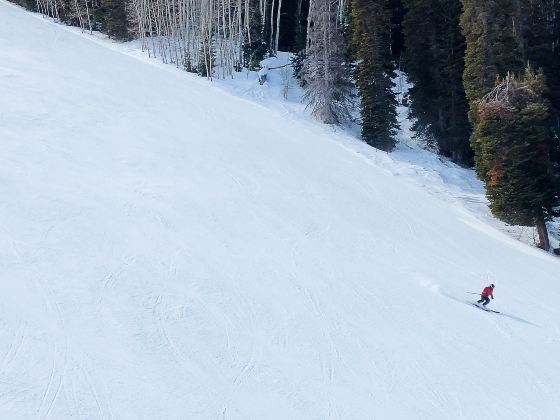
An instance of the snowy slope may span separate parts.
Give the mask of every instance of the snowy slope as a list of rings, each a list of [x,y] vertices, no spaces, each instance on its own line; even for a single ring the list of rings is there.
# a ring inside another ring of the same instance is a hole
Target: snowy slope
[[[553,257],[520,243],[481,221],[459,202],[424,189],[400,172],[387,156],[330,129],[232,95],[190,75],[141,61],[0,1],[0,413],[1,419],[560,419],[560,265]],[[498,285],[492,307],[503,314],[486,314],[468,303],[489,279]]]

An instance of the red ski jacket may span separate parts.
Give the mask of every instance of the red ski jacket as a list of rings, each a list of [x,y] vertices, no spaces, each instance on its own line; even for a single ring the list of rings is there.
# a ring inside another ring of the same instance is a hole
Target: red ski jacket
[[[493,290],[490,286],[486,286],[488,287],[485,287],[481,294],[481,296],[486,297],[490,296],[493,300]]]

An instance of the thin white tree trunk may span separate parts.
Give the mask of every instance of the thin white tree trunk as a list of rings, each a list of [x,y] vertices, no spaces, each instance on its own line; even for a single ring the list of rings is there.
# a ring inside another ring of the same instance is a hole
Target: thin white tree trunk
[[[276,31],[275,46],[275,52],[278,52],[279,39],[280,31],[281,10],[282,4],[282,0],[278,0],[277,19]]]

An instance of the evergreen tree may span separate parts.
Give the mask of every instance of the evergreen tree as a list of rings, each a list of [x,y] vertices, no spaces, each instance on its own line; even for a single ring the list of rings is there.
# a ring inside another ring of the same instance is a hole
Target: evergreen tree
[[[530,63],[535,68],[542,68],[546,78],[546,84],[545,95],[551,105],[551,124],[558,137],[560,133],[560,0],[522,0],[522,14],[524,18],[523,27],[524,49],[524,59]]]
[[[518,0],[462,0],[463,6],[463,13],[461,17],[461,24],[466,40],[465,67],[463,78],[465,91],[470,103],[470,116],[472,123],[476,122],[477,114],[477,102],[493,88],[497,77],[512,72],[516,73],[523,70],[521,26],[522,21],[520,4]]]
[[[68,25],[80,27],[83,29],[88,29],[100,30],[113,38],[121,40],[127,40],[131,39],[128,29],[127,8],[126,10],[127,0],[53,0],[49,2],[42,1],[39,10],[37,8],[38,0],[9,0],[33,11],[39,11],[47,14],[52,17],[57,18],[62,22]]]
[[[190,54],[186,54],[184,58],[183,59],[183,69],[188,72],[191,73],[198,73],[198,70]]]
[[[486,182],[487,194],[493,214],[507,223],[526,226],[537,226],[541,248],[548,250],[549,246],[546,221],[559,214],[554,209],[560,205],[558,182],[558,172],[550,157],[553,146],[549,123],[548,104],[543,97],[544,89],[544,77],[542,73],[535,75],[529,66],[521,81],[509,76],[479,103],[477,109],[478,114],[474,140],[477,145],[477,169],[480,177]]]
[[[27,9],[32,11],[36,11],[36,8],[37,4],[36,0],[10,0],[10,1]]]
[[[394,62],[400,63],[405,50],[405,44],[403,28],[403,23],[406,10],[404,4],[403,0],[389,0],[389,9],[391,12],[391,52]]]
[[[295,53],[291,60],[292,67],[294,72],[294,77],[298,80],[301,87],[305,87],[306,83],[305,78],[305,63],[307,56],[306,50],[307,38],[307,21],[309,9],[310,7],[309,0],[297,0],[296,15],[294,46],[293,50]]]
[[[463,86],[464,54],[465,42],[460,30],[459,21],[461,10],[460,0],[405,0],[407,10],[403,24],[406,45],[405,58],[405,66],[409,79],[414,84],[410,91],[411,101],[411,115],[415,120],[414,130],[429,143],[437,146],[440,154],[448,156],[455,162],[466,165],[472,164],[472,151],[469,144],[470,126],[467,116],[468,105]]]
[[[362,123],[362,138],[369,144],[381,150],[390,151],[395,147],[395,135],[397,126],[396,117],[396,100],[392,90],[394,84],[392,80],[395,76],[391,53],[391,12],[389,8],[389,0],[351,0],[353,40],[357,62],[355,78],[359,93]]]
[[[291,59],[291,65],[293,69],[294,76],[299,82],[300,87],[306,87],[305,72],[305,64],[307,56],[305,50],[303,50],[296,53]]]
[[[307,12],[309,8],[309,0],[282,0],[280,27],[279,48],[282,51],[297,52],[305,49],[305,43],[307,19]]]
[[[297,0],[296,15],[297,16],[295,32],[294,48],[293,51],[298,52],[304,51],[306,49],[307,41],[307,28],[308,14],[310,6],[310,0]]]
[[[251,15],[249,21],[249,32],[245,41],[242,46],[243,58],[245,66],[250,70],[259,70],[261,61],[265,58],[268,48],[264,36],[264,31],[261,13],[257,7],[253,7],[251,10]]]
[[[340,19],[341,14],[338,8],[339,2],[334,0],[311,2],[309,11],[310,27],[308,35],[308,46],[304,62],[305,86],[305,93],[304,98],[313,115],[325,123],[330,124],[338,124],[349,118],[350,100],[353,88],[350,71],[349,63],[345,60],[347,47],[344,36],[344,26]]]
[[[60,21],[68,25],[85,28],[87,25],[88,17],[91,22],[91,15],[88,16],[87,9],[82,1],[70,0],[58,0],[53,4],[57,7],[52,8],[56,10],[56,17],[58,17]]]
[[[95,15],[96,20],[101,24],[101,30],[112,38],[119,40],[128,40],[131,38],[128,30],[126,3],[124,0],[100,0],[100,7],[96,10]]]
[[[470,101],[470,117],[475,127],[471,142],[474,151],[477,174],[485,182],[493,214],[508,223],[524,225],[533,225],[537,227],[541,247],[549,249],[546,221],[556,215],[555,207],[559,205],[558,161],[558,139],[554,140],[547,96],[554,104],[555,96],[550,88],[555,85],[556,72],[554,38],[556,16],[553,9],[558,0],[533,1],[529,0],[500,0],[489,2],[478,0],[463,0],[464,10],[461,22],[467,41],[467,47],[464,78],[465,89]],[[518,81],[508,75],[519,72],[524,62],[532,62],[542,68],[537,77],[528,66],[524,78]],[[547,88],[544,71],[552,76]],[[504,82],[498,76],[508,74]]]

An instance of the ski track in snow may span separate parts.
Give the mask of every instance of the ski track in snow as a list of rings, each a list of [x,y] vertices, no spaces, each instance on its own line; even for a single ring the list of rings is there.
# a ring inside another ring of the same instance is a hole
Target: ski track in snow
[[[4,198],[0,204],[0,278],[3,294],[0,300],[0,418],[12,419],[358,419],[560,419],[560,321],[557,259],[517,241],[530,242],[531,231],[502,225],[490,217],[482,187],[473,174],[416,147],[401,106],[402,144],[391,155],[369,148],[347,132],[310,121],[303,105],[292,102],[302,94],[294,85],[287,101],[281,100],[281,74],[270,71],[267,85],[259,86],[252,74],[212,84],[146,57],[134,44],[116,44],[95,33],[92,37],[0,1],[0,189]],[[492,307],[502,313],[484,313],[471,305],[475,293],[490,280],[498,285]]]

